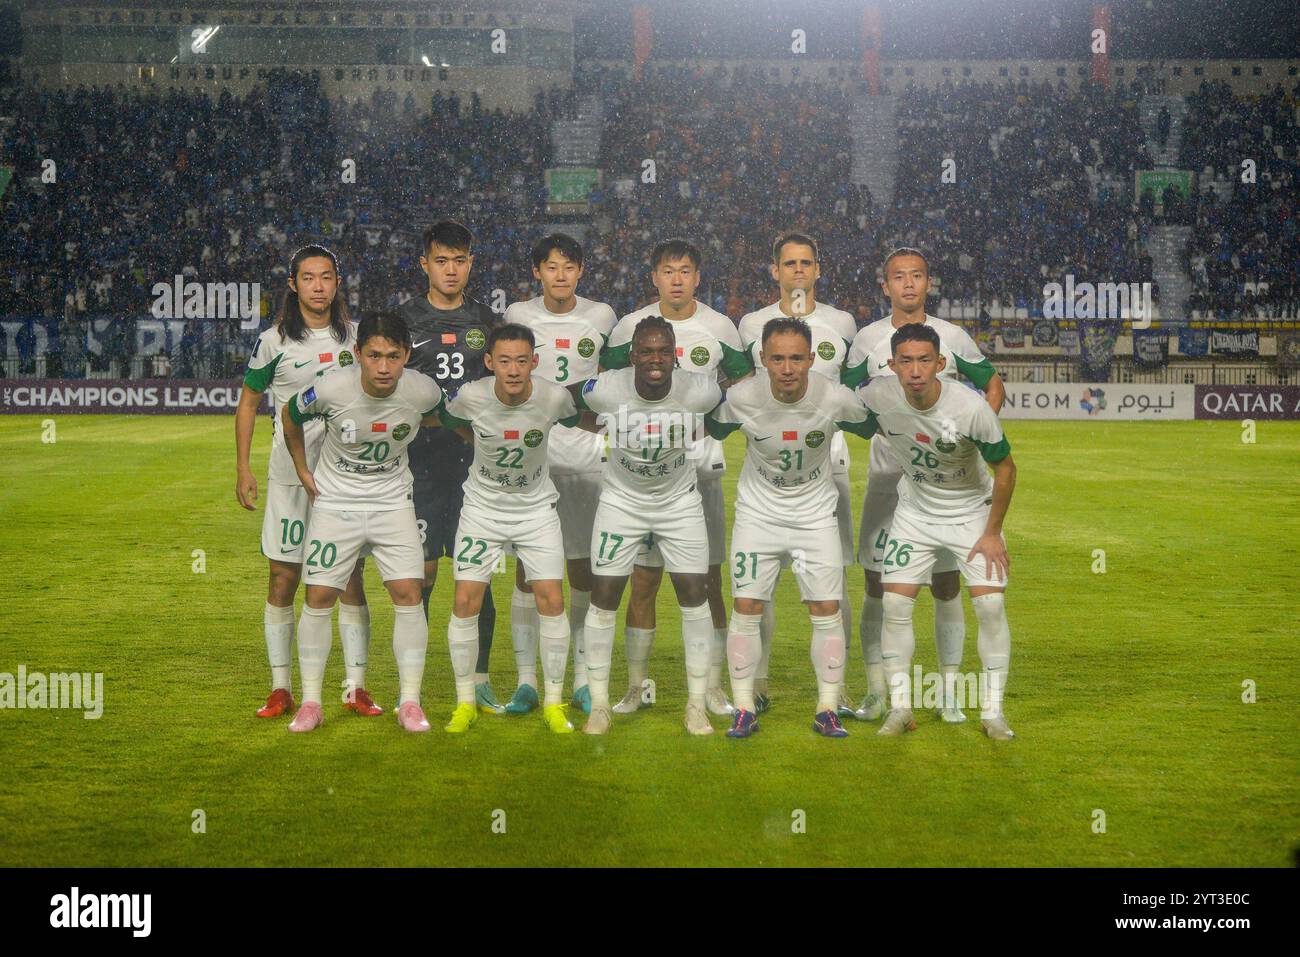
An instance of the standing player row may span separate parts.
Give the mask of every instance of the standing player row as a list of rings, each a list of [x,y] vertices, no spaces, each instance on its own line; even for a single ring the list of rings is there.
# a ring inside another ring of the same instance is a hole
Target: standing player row
[[[962,331],[924,315],[925,262],[922,256],[906,250],[887,259],[885,289],[894,301],[894,315],[853,335],[850,316],[814,301],[818,251],[812,239],[792,233],[774,245],[772,273],[781,289],[780,301],[743,319],[738,332],[726,319],[692,298],[699,281],[699,253],[688,243],[670,240],[655,249],[651,277],[660,294],[660,307],[675,334],[674,359],[685,368],[715,373],[725,384],[748,375],[761,347],[756,334],[770,315],[805,314],[814,339],[814,368],[830,377],[847,372],[841,362],[847,353],[850,363],[846,376],[882,373],[867,362],[882,329],[919,321],[945,332],[944,351],[956,359],[947,365],[988,387],[990,403],[1000,404],[1000,382]],[[612,309],[575,295],[582,268],[581,248],[569,237],[553,236],[542,240],[533,251],[534,273],[543,285],[543,296],[511,306],[506,318],[529,326],[536,334],[539,375],[558,383],[593,374],[598,360],[617,368],[629,360],[631,333],[641,316],[638,312],[615,324]],[[561,492],[558,506],[571,585],[576,704],[588,710],[590,691],[584,687],[584,634],[591,583],[587,530],[594,515],[601,445],[597,439],[560,426],[551,458]],[[705,587],[711,628],[707,640],[687,643],[688,674],[703,682],[708,711],[731,710],[720,690],[721,652],[726,639],[720,584],[724,524],[718,476],[724,466],[716,446],[703,445],[695,460],[708,534],[709,564]],[[630,691],[613,710],[633,710],[644,703],[645,661],[653,634],[653,590],[658,584],[661,547],[652,540],[637,545],[627,634]],[[487,374],[481,357],[488,341],[482,329],[492,318],[475,309],[456,332],[427,328],[415,337],[412,367],[425,346],[424,366],[455,388],[455,380]],[[472,257],[464,227],[443,223],[428,231],[423,262],[430,279],[430,294],[406,305],[408,315],[435,312],[435,287],[449,277],[441,291],[463,289]],[[430,561],[457,549],[451,517],[458,517],[462,482],[449,475],[432,481],[433,469],[416,469],[428,492],[415,499],[451,501],[454,488],[455,509],[435,506],[420,523],[425,546],[425,602],[432,583]],[[538,624],[535,602],[525,582],[518,583],[512,603],[512,627],[520,680],[509,711],[526,711],[537,705],[535,672]],[[852,561],[851,520],[847,488],[847,450],[837,434],[831,442],[837,488],[836,520],[844,562]],[[868,566],[868,597],[863,610],[864,649],[867,655],[869,694],[856,716],[870,718],[880,666],[871,653],[879,646],[880,624],[869,619],[872,608],[872,570]],[[439,449],[433,460],[468,467],[466,446],[436,431],[424,442]],[[769,636],[756,671],[757,711],[766,705],[765,669]],[[484,710],[493,705],[485,680],[477,680],[476,689]],[[869,538],[878,544],[874,558],[884,564],[883,527]],[[847,617],[847,593],[840,590],[838,612]],[[486,679],[481,641],[477,678]],[[864,531],[868,520],[877,511],[864,509]],[[868,493],[887,483],[874,480]],[[849,713],[839,692],[841,713]]]

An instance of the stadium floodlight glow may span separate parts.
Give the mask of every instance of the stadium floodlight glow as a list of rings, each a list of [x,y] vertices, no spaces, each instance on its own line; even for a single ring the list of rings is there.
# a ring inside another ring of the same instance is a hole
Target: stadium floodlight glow
[[[431,67],[432,65],[428,57],[423,55],[422,58],[423,64],[427,67]]]

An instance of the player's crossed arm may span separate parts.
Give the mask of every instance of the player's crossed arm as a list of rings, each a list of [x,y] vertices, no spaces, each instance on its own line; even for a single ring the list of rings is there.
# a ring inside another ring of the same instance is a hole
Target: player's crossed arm
[[[578,413],[576,421],[572,423],[578,428],[594,434],[602,434],[603,429],[596,411],[589,406],[585,398],[595,387],[597,379],[594,378],[574,383],[566,387],[572,398]],[[570,424],[567,420],[563,424]]]
[[[471,420],[461,418],[448,410],[448,396],[443,393],[434,409],[423,414],[421,421],[422,426],[447,429],[452,431],[457,435],[467,444],[472,446],[474,441],[473,433],[471,429]]]

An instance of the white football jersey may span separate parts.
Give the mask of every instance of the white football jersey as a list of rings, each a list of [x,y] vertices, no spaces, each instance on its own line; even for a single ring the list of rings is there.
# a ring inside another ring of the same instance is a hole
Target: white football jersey
[[[857,387],[878,376],[895,376],[888,363],[892,356],[890,341],[897,330],[888,316],[866,326],[856,334],[851,345],[843,380],[849,387]],[[940,339],[941,352],[947,363],[940,376],[955,382],[959,373],[964,375],[980,388],[984,388],[995,373],[994,368],[965,330],[945,320],[927,315],[924,323],[936,331]],[[873,442],[869,460],[868,475],[877,477],[877,483],[891,488],[906,463],[895,460],[884,443]]]
[[[318,461],[312,472],[319,494],[314,506],[339,511],[382,511],[410,507],[413,480],[405,450],[420,428],[421,418],[436,411],[443,393],[433,379],[413,369],[404,369],[391,396],[380,398],[371,396],[362,389],[360,365],[331,370],[289,401],[289,413],[299,425],[314,417],[325,421],[325,436]]]
[[[533,299],[511,304],[505,312],[504,321],[525,326],[534,333],[539,363],[532,376],[565,386],[597,376],[599,361],[617,321],[613,308],[605,304],[575,295],[575,307],[566,314],[551,313],[544,304],[544,297],[539,296]],[[555,475],[599,471],[604,447],[601,437],[585,431],[560,425],[554,428],[549,437],[550,469]]]
[[[577,424],[578,411],[568,389],[543,379],[532,378],[532,394],[520,405],[508,406],[496,396],[494,377],[487,377],[462,385],[446,402],[439,415],[445,428],[468,426],[474,433],[474,457],[463,487],[465,502],[505,521],[520,521],[548,510],[558,498],[548,467],[548,446],[553,427],[560,422],[570,426]]]
[[[277,324],[261,332],[249,358],[244,383],[257,392],[270,392],[272,409],[272,446],[268,473],[269,481],[299,486],[299,480],[281,433],[279,419],[282,407],[293,396],[307,388],[316,377],[333,368],[350,366],[355,360],[356,323],[348,322],[346,340],[339,342],[328,327],[321,329],[306,329],[304,339],[300,342],[288,338],[282,339]],[[303,425],[308,466],[315,468],[325,434],[323,421],[311,420]]]
[[[718,370],[728,379],[738,379],[753,368],[735,326],[727,316],[696,300],[694,313],[686,319],[670,321],[674,331],[678,368],[696,373],[710,373],[716,378]],[[645,317],[661,315],[660,305],[656,302],[626,315],[619,321],[611,335],[609,347],[601,358],[606,369],[620,369],[629,366],[631,339],[637,325]],[[725,470],[725,459],[720,443],[706,435],[700,450],[697,468],[701,479],[719,478]]]
[[[675,370],[668,396],[658,401],[645,400],[637,393],[634,380],[635,370],[630,368],[606,372],[587,382],[580,396],[585,407],[598,414],[609,438],[609,450],[602,487],[616,491],[634,505],[658,509],[687,491],[696,480],[695,457],[702,454],[701,441],[705,415],[717,406],[723,395],[714,376]]]
[[[837,383],[857,330],[855,321],[851,314],[824,303],[814,302],[814,311],[801,318],[809,325],[813,335],[812,346],[814,359],[813,370]],[[778,302],[745,315],[739,323],[738,333],[743,344],[749,352],[754,366],[760,377],[763,371],[760,355],[763,329],[767,322],[773,319],[786,317]]]
[[[902,463],[902,473],[897,485],[899,508],[931,524],[957,524],[971,520],[990,506],[993,482],[985,462],[996,463],[1011,453],[997,416],[981,395],[949,377],[940,377],[941,392],[932,408],[919,412],[909,404],[897,376],[881,376],[857,392],[882,432],[872,442],[887,445],[893,458]]]
[[[832,477],[832,437],[838,429],[862,426],[861,434],[866,435],[867,408],[851,390],[821,375],[810,375],[806,394],[796,402],[786,403],[773,396],[770,378],[764,373],[730,386],[722,404],[709,417],[710,432],[718,436],[741,428],[747,439],[747,450],[737,489],[736,519],[797,529],[837,526],[838,493]]]

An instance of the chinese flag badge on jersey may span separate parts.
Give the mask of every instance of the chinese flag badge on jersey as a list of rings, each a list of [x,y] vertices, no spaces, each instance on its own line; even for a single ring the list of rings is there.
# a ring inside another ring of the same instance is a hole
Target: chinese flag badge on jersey
[[[920,443],[930,443],[930,439],[927,435],[920,433],[916,433],[915,436],[916,441]]]
[[[782,436],[782,441],[798,441],[798,431],[783,431]]]
[[[650,423],[646,425],[646,435],[660,434],[660,425],[656,423]]]
[[[455,333],[443,333],[441,336],[441,343],[444,345],[455,345],[457,341],[457,337]]]
[[[507,440],[519,440],[519,434],[518,430],[506,430],[504,433],[504,438]]]
[[[333,353],[328,352],[318,354],[318,361],[321,363],[328,363],[333,361]]]
[[[567,338],[555,340],[555,347],[558,349],[570,349],[570,340]]]
[[[684,347],[680,346],[676,346],[676,357],[681,358],[684,354]]]
[[[387,432],[387,423],[372,423],[371,429],[372,433],[383,433]]]

